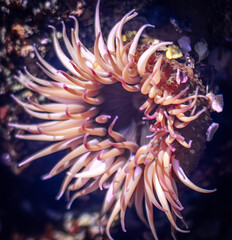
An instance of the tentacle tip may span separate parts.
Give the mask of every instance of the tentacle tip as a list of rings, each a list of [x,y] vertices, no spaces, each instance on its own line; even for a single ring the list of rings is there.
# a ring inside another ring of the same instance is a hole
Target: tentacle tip
[[[58,194],[55,199],[58,200],[60,200],[63,195],[63,192],[62,192]]]
[[[146,27],[150,27],[155,28],[155,25],[149,24],[145,24]]]
[[[101,150],[99,154],[98,152],[97,159],[97,160],[101,161],[101,159],[102,161],[101,156],[104,151],[105,150]],[[102,189],[102,185],[98,188],[100,188],[101,191]]]
[[[15,127],[15,123],[9,122],[8,122],[7,126],[10,127]]]
[[[51,25],[48,25],[48,28],[52,28],[50,29],[55,30],[55,27]]]
[[[120,116],[116,115],[112,123],[114,125],[118,119],[119,117]]]
[[[52,176],[50,173],[46,175],[44,175],[40,178],[43,180],[46,180],[52,178]]]
[[[89,68],[94,76],[97,76],[96,71],[95,73],[94,69],[89,67]]]
[[[70,210],[73,202],[71,201],[66,205],[66,209],[69,210]]]
[[[23,135],[17,134],[14,136],[17,138],[22,138]]]
[[[73,177],[75,176],[70,172],[66,172],[67,175]]]
[[[17,164],[17,165],[19,168],[25,165],[26,163],[27,162],[23,161]]]
[[[76,19],[76,17],[72,15],[67,16],[72,19]]]
[[[63,89],[67,90],[68,88],[66,84],[65,83],[61,83],[63,88]]]
[[[213,192],[212,193],[217,191],[217,188],[215,188],[209,191]]]
[[[70,118],[69,109],[68,105],[65,110],[65,112],[66,116]]]
[[[193,141],[191,140],[190,139],[188,144],[190,147],[190,149]]]
[[[15,101],[16,98],[14,94],[10,94],[10,97],[14,99]]]

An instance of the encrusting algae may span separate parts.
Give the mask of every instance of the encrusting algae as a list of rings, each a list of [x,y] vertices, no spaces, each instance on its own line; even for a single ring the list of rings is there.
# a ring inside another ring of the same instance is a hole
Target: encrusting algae
[[[57,70],[42,58],[35,48],[35,52],[39,61],[38,66],[51,80],[42,79],[34,76],[25,68],[25,73],[20,72],[16,79],[27,88],[46,97],[51,103],[39,104],[28,98],[28,103],[23,102],[14,96],[15,101],[23,107],[27,113],[36,118],[43,119],[40,124],[29,124],[9,123],[9,126],[27,131],[29,134],[16,134],[17,138],[31,140],[50,141],[54,143],[21,162],[18,166],[22,166],[42,157],[62,150],[69,149],[68,153],[60,160],[43,179],[48,179],[66,170],[67,174],[64,180],[57,198],[61,198],[65,191],[69,193],[73,192],[68,208],[76,198],[90,193],[98,189],[106,189],[106,194],[101,213],[100,218],[108,217],[106,228],[107,235],[111,239],[110,228],[115,218],[119,213],[123,231],[126,231],[124,220],[127,206],[134,204],[137,213],[141,220],[150,226],[154,238],[158,239],[154,225],[153,205],[164,212],[175,230],[182,232],[189,232],[188,227],[181,214],[183,207],[179,199],[175,176],[186,185],[196,191],[208,193],[216,190],[208,190],[198,187],[190,181],[183,170],[197,157],[206,139],[206,133],[210,123],[210,114],[214,98],[207,93],[198,76],[194,74],[193,69],[175,60],[176,57],[166,57],[166,52],[173,43],[160,41],[138,43],[145,28],[154,26],[147,24],[142,26],[134,35],[132,40],[122,37],[122,29],[125,23],[136,17],[137,13],[133,10],[126,14],[110,31],[107,41],[104,42],[100,26],[99,11],[100,0],[96,6],[95,24],[95,38],[93,52],[89,51],[81,42],[78,36],[78,20],[71,15],[76,27],[71,31],[71,42],[67,36],[64,21],[63,23],[63,39],[70,58],[65,55],[56,36],[56,30],[52,25],[54,46],[57,56],[68,72]],[[181,229],[176,223],[176,217],[184,223],[186,230]]]

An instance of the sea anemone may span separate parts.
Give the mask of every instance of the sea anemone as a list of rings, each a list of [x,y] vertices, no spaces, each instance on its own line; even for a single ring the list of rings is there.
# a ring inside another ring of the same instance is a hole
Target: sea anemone
[[[153,220],[153,205],[165,213],[174,229],[181,232],[189,232],[178,227],[176,223],[178,217],[187,226],[181,214],[183,207],[178,197],[176,177],[187,186],[199,192],[208,193],[216,190],[206,190],[195,185],[190,181],[183,170],[197,155],[206,139],[206,131],[210,123],[209,115],[212,108],[212,95],[207,94],[201,81],[191,68],[173,59],[168,59],[165,53],[172,42],[157,41],[146,43],[139,42],[142,33],[145,28],[154,26],[146,24],[139,29],[133,39],[122,40],[122,29],[125,23],[134,18],[138,14],[133,10],[126,14],[111,30],[105,44],[100,25],[98,0],[95,17],[95,38],[93,52],[89,51],[81,42],[78,36],[78,20],[71,15],[76,27],[71,32],[71,42],[67,36],[64,21],[63,23],[63,39],[68,52],[71,58],[67,57],[63,51],[57,38],[56,30],[52,25],[54,47],[57,55],[61,62],[68,71],[57,70],[42,58],[36,48],[35,52],[39,61],[38,66],[51,80],[42,79],[34,76],[25,68],[25,73],[20,72],[16,78],[25,87],[46,97],[51,102],[44,104],[39,104],[29,98],[26,104],[14,96],[15,101],[23,107],[28,114],[45,121],[37,124],[28,124],[8,123],[12,127],[27,131],[30,134],[16,134],[17,138],[29,140],[51,141],[55,143],[36,153],[18,165],[22,166],[44,156],[66,149],[70,150],[52,169],[43,179],[48,179],[67,169],[67,174],[64,180],[57,198],[61,198],[65,191],[69,192],[76,191],[72,194],[68,207],[79,197],[90,193],[98,189],[107,189],[100,217],[108,216],[106,232],[111,240],[110,228],[115,218],[119,213],[123,231],[126,231],[124,220],[126,210],[129,205],[134,204],[137,213],[143,222],[148,223],[155,239],[158,239]]]

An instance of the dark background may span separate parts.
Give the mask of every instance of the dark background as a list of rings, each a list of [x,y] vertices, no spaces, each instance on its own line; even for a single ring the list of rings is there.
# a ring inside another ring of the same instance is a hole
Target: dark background
[[[36,239],[54,239],[53,234],[59,230],[68,234],[72,234],[64,228],[64,218],[66,202],[64,198],[59,201],[54,200],[57,194],[64,174],[47,181],[42,181],[41,176],[49,171],[62,154],[56,154],[36,161],[29,167],[25,169],[17,169],[17,163],[47,144],[27,141],[21,141],[14,138],[15,132],[7,127],[8,122],[19,122],[23,123],[34,121],[9,97],[12,93],[22,98],[30,96],[31,92],[19,85],[13,76],[26,65],[33,74],[41,74],[35,65],[36,59],[32,50],[34,43],[50,63],[54,64],[57,68],[61,67],[55,56],[51,40],[51,32],[47,25],[54,25],[60,32],[61,28],[60,20],[65,20],[68,30],[73,26],[73,22],[67,17],[71,14],[77,15],[80,26],[80,37],[85,46],[89,48],[93,46],[94,37],[93,22],[96,1],[71,1],[1,0],[0,5],[0,118],[1,125],[0,134],[1,145],[0,154],[0,239],[20,240],[29,238]],[[231,182],[232,176],[232,123],[231,119],[232,89],[232,5],[230,0],[208,0],[204,1],[194,0],[172,0],[158,1],[152,0],[110,1],[102,0],[100,9],[103,32],[106,37],[109,30],[125,13],[134,8],[139,12],[139,16],[125,26],[127,30],[137,30],[142,24],[147,23],[155,24],[156,28],[147,32],[150,36],[160,39],[176,41],[183,36],[190,36],[192,49],[195,43],[202,39],[208,43],[209,56],[201,62],[196,64],[196,69],[205,83],[210,85],[216,93],[223,93],[225,105],[223,113],[212,115],[214,121],[219,123],[220,127],[212,142],[208,143],[205,153],[200,160],[197,168],[192,170],[190,176],[191,180],[198,185],[207,188],[218,188],[217,192],[212,194],[203,194],[194,192],[179,184],[181,202],[185,207],[183,214],[191,230],[189,234],[177,234],[177,239],[196,240],[232,239],[232,206]],[[119,222],[112,229],[112,235],[117,239],[152,239],[150,232],[139,220],[133,210],[127,210],[126,219],[127,233],[122,233]],[[77,216],[84,212],[97,212],[100,208],[104,193],[98,192],[78,200],[73,205],[70,213]],[[169,222],[160,213],[155,211],[155,223],[160,239],[171,239]],[[170,23],[169,18],[176,18],[179,22],[180,32]],[[197,62],[197,53],[193,50],[189,53]]]

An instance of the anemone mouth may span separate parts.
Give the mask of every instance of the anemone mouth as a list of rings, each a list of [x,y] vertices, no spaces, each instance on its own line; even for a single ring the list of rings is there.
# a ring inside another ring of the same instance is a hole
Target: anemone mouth
[[[215,191],[203,189],[193,184],[188,178],[180,165],[178,154],[183,148],[188,150],[192,148],[192,138],[187,139],[185,135],[186,129],[195,121],[195,128],[199,122],[199,118],[209,111],[211,98],[204,94],[204,88],[191,69],[173,60],[166,59],[165,54],[167,46],[173,42],[161,42],[139,45],[139,39],[144,29],[151,26],[147,24],[141,27],[136,34],[132,42],[122,42],[122,26],[137,15],[133,10],[125,15],[112,29],[105,44],[101,31],[99,15],[99,7],[100,1],[98,1],[95,18],[95,40],[93,53],[86,49],[79,39],[78,34],[78,21],[73,17],[75,28],[71,32],[71,42],[66,34],[65,24],[63,23],[63,38],[71,59],[65,55],[56,36],[56,30],[52,25],[54,47],[58,57],[68,72],[57,70],[42,58],[35,48],[35,52],[39,60],[39,67],[51,80],[41,79],[34,76],[25,69],[25,73],[20,72],[16,79],[26,87],[43,95],[52,102],[44,104],[38,104],[30,99],[25,103],[13,96],[17,103],[21,105],[30,115],[43,120],[40,124],[22,124],[12,123],[8,125],[29,132],[29,134],[17,134],[16,137],[29,140],[39,140],[55,142],[21,162],[20,166],[52,153],[67,149],[71,149],[52,169],[43,179],[50,178],[65,170],[67,172],[57,198],[61,198],[65,191],[69,193],[74,192],[68,205],[69,208],[73,201],[79,197],[100,189],[107,189],[106,196],[102,208],[101,217],[109,215],[105,231],[111,240],[110,227],[116,216],[120,214],[122,229],[126,232],[124,221],[126,210],[130,203],[134,203],[138,215],[143,222],[148,223],[155,239],[158,239],[154,226],[153,211],[153,205],[165,213],[174,229],[181,232],[189,232],[179,228],[176,223],[176,217],[185,223],[181,214],[183,207],[178,197],[178,192],[174,177],[174,174],[187,186],[197,191],[206,193]],[[145,205],[146,218],[143,214]]]
[[[116,84],[106,86],[102,89],[101,94],[104,100],[102,104],[99,106],[100,110],[99,114],[105,114],[110,116],[114,119],[117,115],[118,117],[116,124],[115,122],[114,129],[117,131],[123,130],[123,129],[128,127],[130,124],[134,123],[140,125],[142,122],[143,113],[139,109],[140,107],[147,98],[139,92],[132,93],[127,91],[122,87],[120,83],[114,83]],[[107,127],[109,126],[109,122],[106,126]]]

